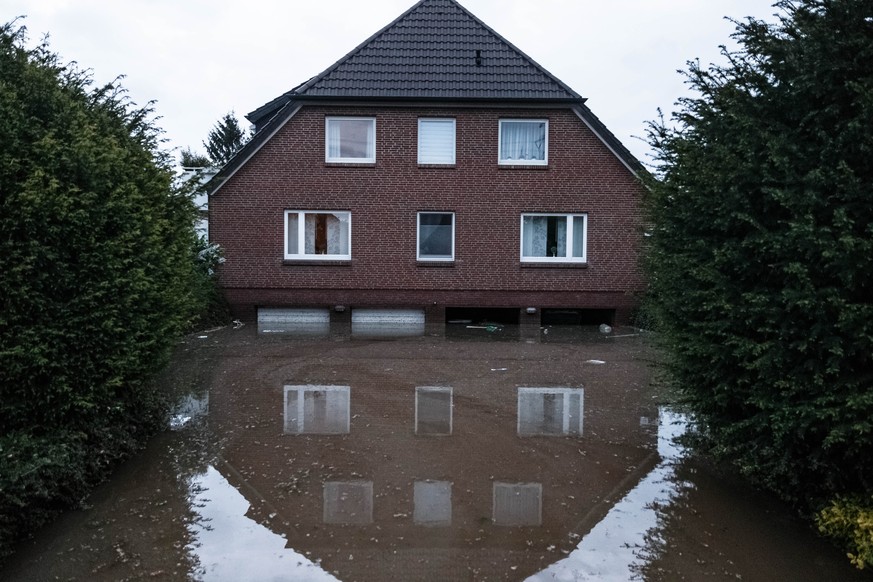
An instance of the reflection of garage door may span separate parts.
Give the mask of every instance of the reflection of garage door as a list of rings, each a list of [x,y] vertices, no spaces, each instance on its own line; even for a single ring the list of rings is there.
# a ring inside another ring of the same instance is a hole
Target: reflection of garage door
[[[298,335],[328,335],[330,330],[330,314],[328,308],[258,308],[258,333],[276,333]]]
[[[420,336],[425,334],[425,317],[424,310],[418,309],[352,309],[352,334],[358,336]]]

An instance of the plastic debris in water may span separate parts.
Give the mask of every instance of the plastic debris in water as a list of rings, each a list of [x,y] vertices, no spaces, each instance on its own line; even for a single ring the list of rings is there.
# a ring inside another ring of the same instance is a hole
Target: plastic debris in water
[[[469,329],[483,329],[490,333],[493,333],[497,331],[501,331],[504,327],[502,325],[491,323],[485,323],[482,325],[467,325],[466,328]]]
[[[191,415],[177,414],[172,417],[170,421],[170,430],[178,430],[186,426],[192,419]]]

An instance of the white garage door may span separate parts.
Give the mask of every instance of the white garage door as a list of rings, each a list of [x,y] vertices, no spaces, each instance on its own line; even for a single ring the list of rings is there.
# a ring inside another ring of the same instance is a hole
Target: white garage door
[[[258,313],[258,332],[265,334],[315,335],[328,335],[330,330],[330,311],[326,308],[259,308]]]
[[[424,335],[425,329],[425,314],[423,309],[353,309],[352,314],[352,335],[357,336],[382,337],[403,337]]]

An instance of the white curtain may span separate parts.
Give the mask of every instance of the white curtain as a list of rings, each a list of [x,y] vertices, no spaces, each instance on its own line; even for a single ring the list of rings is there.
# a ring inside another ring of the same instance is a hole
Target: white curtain
[[[328,241],[328,254],[345,255],[349,255],[349,238],[350,236],[349,219],[347,214],[337,214],[329,216],[327,223],[328,229],[327,235]]]
[[[328,157],[332,159],[341,157],[341,120],[330,120],[328,123]]]
[[[500,160],[520,160],[524,161],[537,160],[545,160],[545,122],[517,122],[503,121],[501,127]]]
[[[304,235],[305,253],[308,255],[315,254],[316,230],[316,219],[317,215],[313,214],[306,214],[304,217],[304,225],[305,231]]]
[[[349,223],[349,218],[347,214],[305,214],[305,251],[306,255],[316,254],[316,226],[318,217],[325,217],[327,247],[325,255],[348,255],[350,234]]]
[[[546,217],[525,216],[523,223],[523,255],[530,257],[542,257],[546,256],[547,237],[547,228]]]
[[[556,221],[556,239],[555,243],[549,250],[548,256],[559,257],[566,257],[567,241],[566,242],[567,228],[567,220],[563,216],[558,218],[551,218]]]
[[[567,239],[567,219],[562,216],[525,216],[523,223],[523,256],[532,257],[566,257]],[[549,237],[549,224],[552,224],[552,238]]]
[[[348,158],[353,159],[374,159],[374,149],[375,145],[374,134],[374,121],[369,119],[330,119],[328,123],[328,157],[332,159]]]

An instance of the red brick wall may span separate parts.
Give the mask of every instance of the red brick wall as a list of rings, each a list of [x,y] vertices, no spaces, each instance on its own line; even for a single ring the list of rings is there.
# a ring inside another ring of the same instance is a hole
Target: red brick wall
[[[220,269],[220,281],[237,313],[250,312],[257,305],[420,305],[435,302],[458,306],[609,307],[627,311],[644,285],[639,265],[641,185],[570,109],[538,110],[308,107],[304,107],[210,199],[210,237],[222,246],[226,262]],[[283,225],[285,209],[351,211],[351,261],[340,264],[284,264]],[[587,268],[520,264],[520,215],[525,212],[588,213]],[[325,115],[375,116],[377,120],[376,165],[366,167],[325,164]],[[498,119],[509,117],[549,119],[549,167],[500,167],[497,163]],[[455,262],[449,267],[426,266],[416,262],[417,211],[454,211],[456,219]],[[457,134],[457,163],[453,168],[417,166],[417,119],[421,117],[455,117]]]

